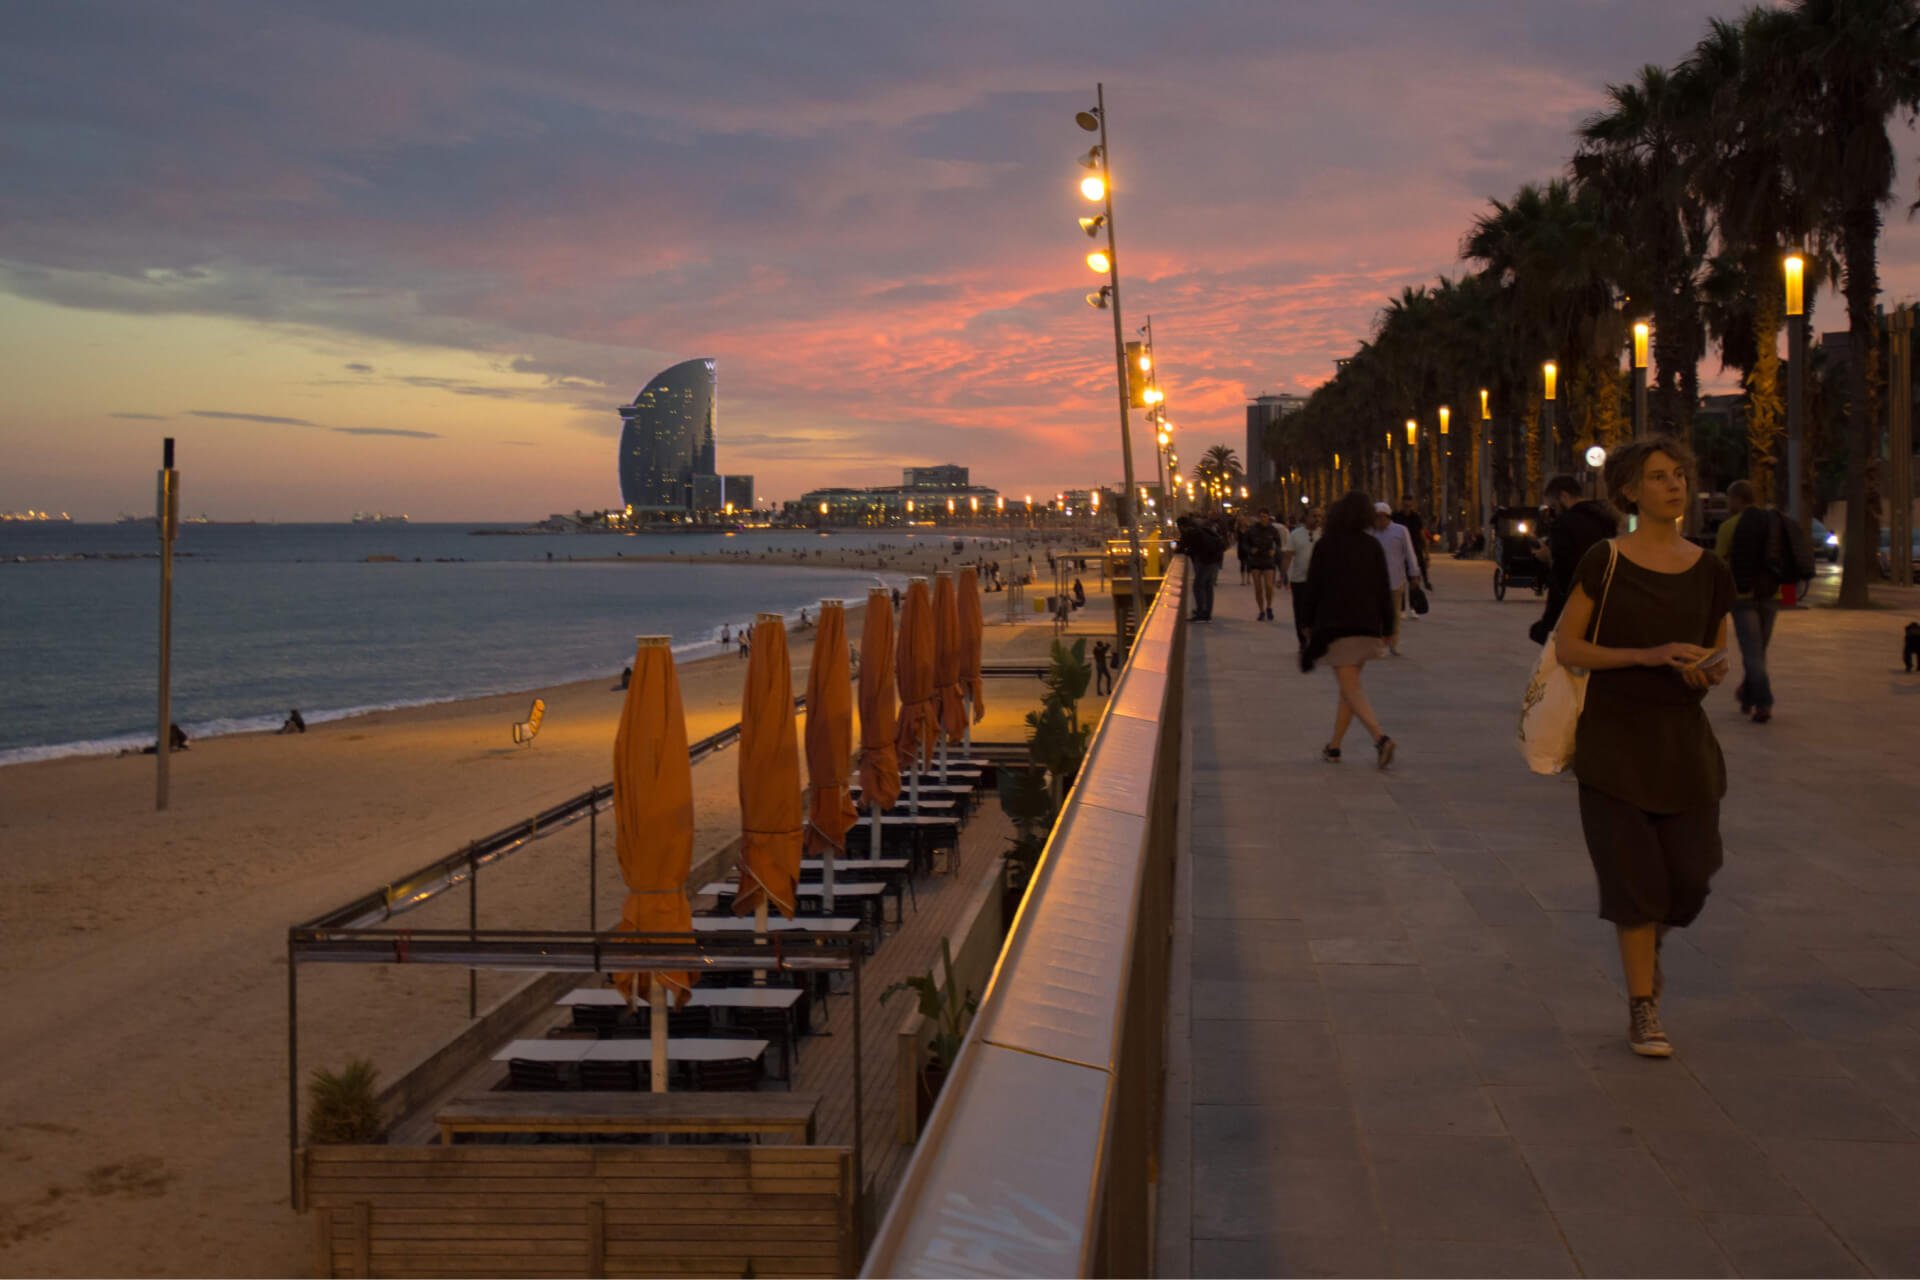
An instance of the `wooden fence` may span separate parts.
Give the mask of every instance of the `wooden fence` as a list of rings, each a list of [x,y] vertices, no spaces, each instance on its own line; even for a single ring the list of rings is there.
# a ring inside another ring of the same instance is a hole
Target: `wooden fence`
[[[844,1147],[750,1146],[465,1145],[461,1146],[325,1146],[301,1151],[301,1203],[315,1218],[318,1275],[356,1277],[489,1276],[848,1276],[857,1265],[851,1151]]]

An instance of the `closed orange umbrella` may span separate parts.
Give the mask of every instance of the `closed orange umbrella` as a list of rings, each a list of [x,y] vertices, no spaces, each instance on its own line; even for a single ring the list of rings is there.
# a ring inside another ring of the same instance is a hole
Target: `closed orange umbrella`
[[[970,704],[970,723],[978,723],[984,718],[984,694],[982,674],[984,621],[981,598],[976,570],[970,566],[961,571],[958,583],[958,603],[963,691]]]
[[[743,834],[738,886],[732,903],[735,914],[750,915],[765,904],[793,919],[803,840],[800,764],[785,621],[781,614],[759,614],[753,630],[741,715],[738,786]]]
[[[676,670],[667,637],[640,637],[615,740],[613,756],[613,797],[619,865],[629,891],[618,928],[630,932],[692,933],[692,910],[685,890],[695,829],[687,732]],[[677,1005],[684,1005],[697,975],[690,973],[653,973]],[[616,974],[614,983],[631,1001],[649,995],[649,984],[633,973]]]
[[[894,682],[894,617],[889,593],[884,587],[870,590],[863,626],[859,696],[861,735],[859,770],[864,804],[869,813],[886,813],[898,800],[900,789],[900,762],[895,740],[897,725]],[[878,827],[876,823],[874,847],[878,847]]]
[[[947,744],[959,742],[966,728],[966,714],[962,697],[961,648],[957,595],[952,573],[941,572],[936,577],[933,599],[935,642],[935,702],[940,744],[940,777],[943,784],[947,777]]]
[[[834,859],[844,854],[846,834],[857,817],[849,792],[852,751],[852,696],[844,607],[841,601],[822,601],[809,675],[805,740],[808,783],[806,850],[824,859],[825,906],[831,914]]]
[[[937,727],[935,703],[934,620],[925,578],[912,578],[900,610],[895,673],[900,705],[895,744],[903,768],[911,768],[915,774],[928,758]]]

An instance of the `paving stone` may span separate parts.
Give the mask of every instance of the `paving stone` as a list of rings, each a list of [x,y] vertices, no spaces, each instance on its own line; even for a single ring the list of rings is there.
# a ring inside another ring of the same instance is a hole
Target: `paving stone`
[[[1409,945],[1402,939],[1361,936],[1339,936],[1335,937],[1314,937],[1310,942],[1310,952],[1315,963],[1323,965],[1414,965],[1418,963]]]
[[[1613,1101],[1625,1120],[1643,1135],[1654,1132],[1695,1132],[1733,1134],[1737,1127],[1711,1095],[1691,1074],[1641,1069],[1594,1073],[1597,1084]]]
[[[1476,1084],[1457,1084],[1427,1080],[1393,1081],[1368,1080],[1354,1083],[1351,1087],[1355,1112],[1360,1126],[1370,1140],[1380,1134],[1416,1134],[1501,1137],[1507,1133],[1506,1126],[1488,1098],[1485,1088]]]
[[[1376,1277],[1389,1274],[1391,1267],[1388,1243],[1378,1234],[1325,1235],[1272,1233],[1256,1239],[1238,1240],[1195,1238],[1192,1249],[1193,1275],[1200,1276],[1235,1277]]]
[[[1364,1159],[1352,1109],[1265,1105],[1245,1106],[1199,1105],[1193,1111],[1193,1142],[1202,1159],[1214,1167],[1240,1169],[1257,1168],[1277,1158]]]
[[[1762,1144],[1772,1162],[1826,1220],[1837,1224],[1894,1227],[1920,1234],[1920,1216],[1915,1213],[1916,1198],[1920,1198],[1920,1143],[1815,1141],[1775,1139]]]
[[[1809,1212],[1808,1202],[1779,1175],[1769,1157],[1747,1137],[1734,1133],[1710,1133],[1657,1130],[1643,1134],[1647,1145],[1687,1202],[1697,1210],[1716,1213],[1797,1215]]]
[[[1192,972],[1196,979],[1264,979],[1312,980],[1315,972],[1304,934],[1297,925],[1277,922],[1243,926],[1211,924],[1205,930],[1197,930],[1192,940]]]
[[[1361,1161],[1275,1157],[1254,1170],[1217,1168],[1196,1162],[1193,1227],[1196,1238],[1260,1238],[1275,1234],[1367,1236],[1379,1233],[1379,1223],[1367,1167]]]
[[[1434,995],[1424,992],[1342,990],[1330,993],[1326,1000],[1327,1013],[1339,1033],[1453,1034],[1450,1012]]]
[[[1386,1233],[1393,1239],[1554,1244],[1558,1237],[1533,1178],[1511,1142],[1501,1138],[1428,1136],[1384,1134],[1367,1139]]]
[[[1731,1276],[1737,1274],[1731,1262],[1702,1223],[1683,1217],[1629,1217],[1608,1212],[1557,1213],[1555,1217],[1584,1274],[1600,1276],[1670,1277]]]
[[[1310,979],[1300,981],[1257,978],[1196,978],[1192,985],[1192,1005],[1194,1016],[1206,1018],[1325,1021],[1328,1015],[1325,996],[1320,985]]]
[[[1194,1019],[1191,1025],[1195,1104],[1287,1104],[1345,1108],[1350,1103],[1332,1039],[1324,1023]]]
[[[1543,1145],[1570,1144],[1601,1146],[1634,1145],[1634,1130],[1610,1098],[1603,1094],[1589,1076],[1567,1084],[1489,1087],[1488,1093],[1514,1137],[1522,1143]]]
[[[1570,1252],[1560,1242],[1507,1244],[1500,1243],[1435,1240],[1393,1240],[1394,1274],[1406,1277],[1570,1277],[1580,1275]]]
[[[1706,1217],[1707,1229],[1741,1275],[1751,1277],[1855,1277],[1869,1274],[1850,1250],[1818,1218],[1807,1216],[1712,1214]]]
[[[1519,1149],[1540,1186],[1550,1209],[1557,1215],[1569,1212],[1596,1212],[1631,1217],[1694,1217],[1691,1207],[1653,1157],[1642,1147],[1544,1146],[1522,1143]]]
[[[1705,1086],[1716,1102],[1747,1132],[1755,1136],[1870,1141],[1920,1137],[1908,1130],[1853,1080],[1837,1078],[1722,1075],[1709,1078]]]
[[[1495,1029],[1482,1027],[1462,1028],[1461,1034],[1474,1058],[1479,1077],[1483,1083],[1500,1085],[1557,1084],[1585,1076],[1585,1065],[1572,1053],[1558,1029],[1550,1025],[1543,1027]]]

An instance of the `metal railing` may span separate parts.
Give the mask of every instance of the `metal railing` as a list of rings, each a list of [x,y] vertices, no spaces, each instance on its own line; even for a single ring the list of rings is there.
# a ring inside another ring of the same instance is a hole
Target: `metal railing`
[[[1161,584],[1008,937],[969,1033],[864,1264],[866,1276],[1149,1275],[1162,1110],[1173,872],[1183,690],[1185,561],[1176,561]]]

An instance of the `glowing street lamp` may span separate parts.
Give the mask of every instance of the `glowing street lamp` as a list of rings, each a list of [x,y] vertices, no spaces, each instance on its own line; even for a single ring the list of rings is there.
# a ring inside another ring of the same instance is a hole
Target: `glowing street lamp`
[[[1406,445],[1410,448],[1414,447],[1417,442],[1417,420],[1409,417],[1405,424]]]
[[[1108,252],[1104,250],[1096,249],[1086,254],[1086,260],[1088,267],[1097,273],[1106,274],[1110,272],[1112,267],[1112,260]]]
[[[1083,196],[1090,201],[1101,201],[1107,196],[1107,189],[1105,180],[1096,174],[1080,180],[1079,188]]]
[[[1632,328],[1633,423],[1635,439],[1643,438],[1648,434],[1647,409],[1648,352],[1651,327],[1645,322],[1636,322]]]
[[[1489,524],[1490,514],[1491,447],[1492,437],[1490,403],[1490,390],[1483,388],[1479,390],[1480,402],[1480,423],[1478,445],[1477,491],[1478,495],[1478,527],[1483,529]]]
[[[1439,514],[1440,535],[1444,543],[1448,536],[1451,506],[1450,479],[1450,442],[1449,435],[1451,406],[1441,405],[1438,410],[1440,441],[1440,465],[1441,473],[1440,496],[1441,502]]]
[[[1554,424],[1556,400],[1558,367],[1554,361],[1549,360],[1542,364],[1543,396],[1541,423],[1546,469],[1549,473],[1558,472],[1558,458],[1557,435]]]
[[[1806,528],[1808,515],[1803,498],[1804,470],[1805,375],[1807,340],[1807,321],[1804,311],[1804,259],[1797,253],[1786,257],[1783,264],[1785,280],[1785,311],[1789,336],[1787,412],[1787,511],[1791,519]]]

